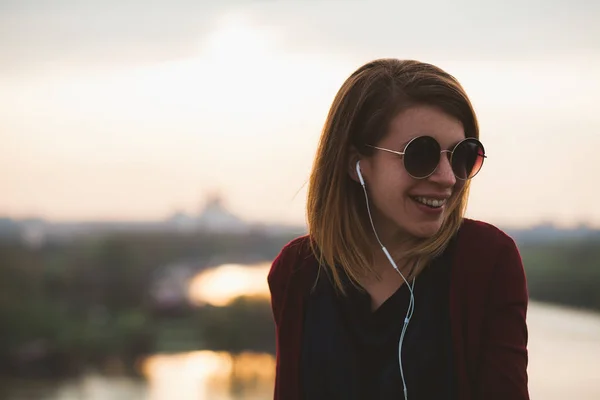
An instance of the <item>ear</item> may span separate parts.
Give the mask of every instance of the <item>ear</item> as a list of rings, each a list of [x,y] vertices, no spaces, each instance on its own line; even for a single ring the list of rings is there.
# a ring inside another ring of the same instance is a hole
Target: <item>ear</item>
[[[356,166],[357,163],[360,159],[360,155],[353,146],[350,151],[350,155],[348,159],[347,171],[351,179],[360,184],[360,180],[357,173]]]

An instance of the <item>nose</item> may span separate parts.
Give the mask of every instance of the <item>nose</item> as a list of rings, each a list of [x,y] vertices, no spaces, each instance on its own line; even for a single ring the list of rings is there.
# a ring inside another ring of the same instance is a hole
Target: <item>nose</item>
[[[456,183],[456,178],[452,169],[450,161],[449,152],[442,152],[439,164],[436,170],[429,178],[429,180],[438,184],[444,187],[453,187]]]

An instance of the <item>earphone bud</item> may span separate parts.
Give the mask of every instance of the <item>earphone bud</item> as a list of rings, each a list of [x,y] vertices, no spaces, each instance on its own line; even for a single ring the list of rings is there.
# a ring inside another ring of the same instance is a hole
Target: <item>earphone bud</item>
[[[360,159],[356,164],[356,169],[358,177],[362,186],[365,186],[365,182],[361,172],[360,165]]]

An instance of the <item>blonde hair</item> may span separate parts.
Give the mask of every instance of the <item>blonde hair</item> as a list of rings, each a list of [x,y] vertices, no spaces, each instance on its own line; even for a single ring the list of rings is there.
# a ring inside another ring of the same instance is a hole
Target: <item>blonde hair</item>
[[[341,267],[354,284],[360,282],[362,278],[376,274],[372,266],[371,228],[361,187],[350,176],[348,172],[352,148],[364,156],[370,156],[374,150],[367,145],[376,143],[387,134],[391,119],[403,110],[418,105],[429,105],[437,107],[463,123],[466,137],[480,138],[478,124],[474,110],[463,88],[453,76],[433,65],[412,60],[380,59],[365,64],[353,73],[342,85],[334,99],[323,128],[309,181],[307,205],[307,223],[312,248],[320,263],[330,271],[337,289],[345,293],[337,266]],[[462,222],[467,203],[469,183],[465,182],[461,190],[448,205],[447,215],[440,230],[432,237],[424,239],[414,238],[407,252],[402,255],[402,261],[414,265],[412,275],[416,276],[431,260],[443,252],[450,240],[457,232]]]

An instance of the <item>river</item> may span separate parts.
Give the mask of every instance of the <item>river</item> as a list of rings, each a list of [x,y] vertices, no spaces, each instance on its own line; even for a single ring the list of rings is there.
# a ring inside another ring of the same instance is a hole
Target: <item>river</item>
[[[266,400],[272,398],[275,363],[272,356],[265,354],[242,354],[234,357],[229,354],[206,351],[198,351],[176,354],[156,354],[143,361],[139,367],[145,379],[136,380],[129,378],[99,375],[91,371],[79,379],[60,383],[34,381],[0,382],[0,400],[173,400]],[[561,399],[600,400],[600,313],[587,312],[531,301],[528,314],[530,365],[528,365],[531,399],[556,400]],[[199,305],[206,303],[223,306],[241,294],[268,297],[269,293],[266,278],[269,268],[268,263],[251,266],[226,264],[203,272],[193,277],[183,289],[190,301]]]
[[[121,400],[189,400],[266,400],[272,397],[274,360],[270,356],[262,354],[243,354],[235,359],[225,353],[201,351],[187,353],[152,356],[141,367],[147,380],[135,380],[128,378],[102,376],[91,373],[76,381],[59,383],[27,382],[14,382],[2,393],[5,400]],[[528,313],[530,361],[529,370],[531,399],[556,400],[572,399],[583,400],[600,400],[600,314],[580,311],[532,302]]]

